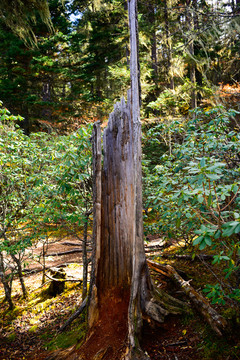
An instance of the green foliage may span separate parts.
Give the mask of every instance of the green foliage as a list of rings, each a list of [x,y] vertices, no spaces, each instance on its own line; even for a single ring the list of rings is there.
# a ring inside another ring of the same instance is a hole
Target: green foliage
[[[194,87],[190,80],[186,76],[181,84],[175,87],[175,89],[167,89],[163,90],[155,101],[148,103],[147,108],[152,112],[156,112],[162,116],[168,116],[171,114],[179,115],[180,114],[187,114],[190,107],[191,95]],[[210,98],[213,94],[213,90],[208,86],[198,86],[195,83],[195,91],[197,91],[205,98]]]
[[[21,120],[20,116],[12,116],[7,109],[0,109],[1,116],[0,131],[1,135],[0,142],[0,185],[1,189],[0,196],[0,251],[10,251],[15,254],[30,244],[30,239],[28,235],[27,226],[24,225],[25,218],[29,210],[29,206],[32,206],[32,200],[30,196],[30,190],[35,179],[34,170],[30,161],[31,157],[35,156],[33,152],[34,150],[27,136],[23,134],[22,130],[15,126],[14,121]],[[22,241],[20,233],[26,233],[24,242]],[[12,243],[13,238],[14,242]]]
[[[213,304],[220,304],[225,305],[226,303],[227,298],[233,299],[239,302],[240,300],[240,289],[233,289],[231,293],[230,294],[226,294],[226,292],[225,292],[220,284],[217,284],[213,285],[207,284],[203,290],[206,294]]]
[[[175,89],[167,89],[161,92],[158,98],[154,101],[149,103],[146,107],[152,110],[157,110],[162,115],[168,115],[172,113],[186,113],[188,110],[191,97],[191,93],[192,87],[189,80],[186,80],[184,85],[180,85]]]
[[[37,191],[42,197],[41,201],[33,210],[33,219],[37,218],[36,224],[39,229],[39,218],[42,224],[58,223],[58,231],[61,225],[65,228],[69,228],[70,233],[75,228],[78,232],[82,227],[85,219],[84,214],[87,208],[91,207],[91,145],[90,138],[92,126],[90,125],[87,127],[82,127],[75,133],[65,136],[56,137],[48,136],[48,141],[43,149],[43,153],[46,163],[41,165],[44,170],[37,181]]]
[[[26,248],[31,246],[32,242],[41,240],[48,241],[50,236],[54,237],[61,231],[65,234],[73,234],[79,237],[86,220],[86,212],[91,211],[91,180],[91,144],[90,139],[92,126],[82,127],[76,132],[66,136],[57,136],[44,133],[38,133],[26,136],[16,123],[21,117],[13,117],[8,110],[3,108],[0,112],[0,188],[0,248],[2,281],[10,284],[12,278],[7,275],[10,269],[15,272],[15,266],[5,266],[9,262],[4,262],[4,258],[8,256],[23,255]]]
[[[41,120],[47,120],[51,124],[62,123],[64,132],[70,124],[86,121],[90,118],[104,118],[111,110],[113,102],[119,99],[126,91],[130,84],[129,73],[129,42],[127,8],[126,3],[121,0],[107,1],[64,1],[58,0],[40,1],[40,5],[32,0],[16,1],[10,5],[4,0],[0,8],[0,96],[4,103],[14,114],[21,113],[25,119],[25,131],[33,131],[26,125],[34,122],[42,128],[44,124]],[[207,3],[196,2],[192,4],[180,3],[172,4],[167,0],[162,2],[139,2],[139,45],[143,114],[150,116],[185,114],[189,108],[193,106],[191,101],[194,92],[200,105],[202,100],[216,103],[217,88],[220,82],[232,84],[239,81],[239,58],[238,19],[235,15],[235,10],[228,7],[214,6],[212,10]],[[16,33],[30,33],[36,35],[38,46],[30,50]],[[54,27],[54,32],[50,31],[43,19],[51,21]],[[12,32],[6,25],[6,21],[11,26]],[[73,15],[76,17],[72,23]]]
[[[211,301],[214,304],[220,304],[225,305],[226,302],[224,298],[225,296],[225,294],[220,284],[216,284],[214,285],[206,285],[204,289],[203,290],[207,295],[207,296]]]
[[[240,254],[240,198],[239,194],[240,186],[239,178],[240,166],[239,152],[240,148],[240,138],[239,133],[230,127],[230,120],[235,116],[237,112],[220,107],[204,111],[197,108],[194,120],[187,120],[184,125],[177,121],[170,124],[160,124],[149,130],[149,136],[152,142],[158,142],[167,139],[170,150],[160,157],[159,162],[152,173],[146,173],[145,183],[152,184],[145,190],[146,207],[151,208],[157,221],[157,232],[161,233],[168,238],[172,237],[185,240],[188,244],[192,244],[202,250],[208,247],[213,249],[215,254],[213,263],[223,262],[225,267],[225,277],[227,278],[238,269],[237,259]],[[209,292],[214,300],[220,292]]]

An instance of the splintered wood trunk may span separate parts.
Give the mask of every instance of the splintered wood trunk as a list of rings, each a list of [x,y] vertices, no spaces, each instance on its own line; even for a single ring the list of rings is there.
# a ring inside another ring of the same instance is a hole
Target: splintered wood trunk
[[[131,89],[128,94],[128,100],[126,105],[124,98],[115,105],[114,112],[110,114],[108,125],[104,132],[103,139],[103,167],[101,163],[101,136],[100,123],[95,123],[92,137],[93,145],[94,201],[94,229],[93,233],[95,241],[93,246],[94,252],[93,272],[92,276],[93,282],[90,288],[89,323],[90,330],[88,339],[82,347],[81,352],[82,359],[149,359],[139,348],[138,337],[141,329],[143,316],[150,316],[155,320],[162,322],[164,317],[168,312],[160,307],[154,299],[152,285],[146,261],[143,238],[142,205],[141,139],[141,129],[139,105],[139,88],[136,2],[131,0],[128,2],[129,8],[130,38],[131,48]]]
[[[85,342],[78,351],[68,352],[66,358],[70,360],[78,359],[85,360],[123,360],[150,359],[147,355],[140,350],[139,337],[144,317],[149,317],[161,323],[169,312],[161,307],[156,299],[156,293],[153,289],[144,251],[142,209],[141,133],[139,102],[139,78],[138,55],[136,0],[128,0],[131,58],[130,56],[131,86],[126,104],[124,98],[115,105],[114,111],[110,114],[108,124],[103,136],[103,150],[104,158],[102,163],[101,131],[100,122],[95,123],[92,136],[93,152],[93,215],[94,219],[93,230],[93,253],[92,270],[88,301],[88,317],[89,331]]]
[[[129,96],[127,106],[123,98],[121,103],[116,104],[114,112],[110,116],[108,126],[104,131],[103,142],[103,150],[104,156],[103,165],[101,169],[101,132],[99,123],[94,125],[93,139],[94,159],[98,159],[94,164],[94,216],[95,220],[94,235],[96,242],[95,254],[94,283],[92,289],[89,311],[89,325],[93,331],[87,343],[85,356],[90,359],[93,344],[100,343],[99,349],[95,349],[95,354],[103,349],[107,341],[110,359],[132,358],[130,354],[135,350],[140,351],[136,343],[136,335],[141,329],[142,314],[147,311],[147,305],[150,301],[150,293],[152,287],[146,262],[143,239],[142,214],[141,153],[141,127],[139,121],[134,123],[131,110],[131,92]],[[128,347],[124,346],[127,340]]]

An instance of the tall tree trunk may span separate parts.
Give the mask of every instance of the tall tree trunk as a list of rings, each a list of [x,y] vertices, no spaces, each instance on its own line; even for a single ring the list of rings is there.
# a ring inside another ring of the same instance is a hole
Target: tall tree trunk
[[[197,106],[197,96],[195,86],[196,88],[196,66],[193,59],[194,55],[194,45],[193,41],[192,41],[189,46],[189,51],[192,57],[190,65],[190,80],[192,84],[191,99],[191,109],[195,109]]]
[[[153,75],[152,77],[155,84],[157,85],[158,72],[157,57],[157,51],[156,28],[155,9],[155,1],[151,1],[147,4],[148,16],[148,21],[151,28],[150,27],[151,45],[151,57],[152,65]]]
[[[51,78],[48,78],[44,79],[42,87],[42,99],[43,103],[46,103],[46,105],[44,105],[44,107],[42,111],[42,116],[50,121],[52,116],[52,113],[51,109],[47,103],[48,103],[52,100],[51,91]]]
[[[130,55],[129,44],[128,39],[126,39],[126,43],[125,48],[126,59],[127,67],[131,66],[130,65]],[[127,0],[125,0],[123,6],[124,6],[124,10],[127,11],[128,7]],[[127,18],[125,22],[124,20],[124,26],[128,29],[129,24],[128,23]]]
[[[174,79],[171,68],[172,66],[172,51],[171,38],[169,28],[169,22],[168,7],[167,0],[164,0],[164,18],[165,28],[166,40],[166,44],[167,50],[166,48],[167,54],[167,69],[169,80],[170,89],[174,89]]]
[[[192,85],[191,98],[191,109],[195,109],[197,106],[197,101],[196,80],[196,66],[194,58],[195,53],[194,48],[194,33],[196,29],[197,20],[196,16],[197,5],[196,0],[192,0],[192,7],[189,7],[188,12],[188,18],[187,16],[190,26],[190,30],[192,33],[192,38],[189,44],[189,51],[191,59],[189,70],[190,74],[190,80]]]
[[[46,240],[47,241],[43,240],[42,251],[42,265],[41,263],[42,267],[42,286],[46,281],[46,257],[48,249],[48,238],[47,236]]]
[[[240,0],[236,0],[236,5],[235,9],[236,13],[239,13],[240,11]]]

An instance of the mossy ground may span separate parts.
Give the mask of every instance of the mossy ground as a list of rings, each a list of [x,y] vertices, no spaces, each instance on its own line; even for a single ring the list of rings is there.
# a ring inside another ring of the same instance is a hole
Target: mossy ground
[[[19,294],[14,294],[13,299],[15,306],[13,310],[9,311],[7,304],[3,300],[3,292],[0,293],[0,359],[11,359],[15,360],[26,359],[37,359],[44,358],[39,354],[58,349],[63,349],[80,342],[85,337],[86,331],[86,324],[85,313],[80,317],[63,333],[57,333],[60,327],[76,309],[81,303],[81,289],[78,283],[67,283],[63,293],[55,297],[50,297],[48,293],[48,285],[30,292],[26,300],[22,298]],[[36,281],[40,280],[36,276]]]

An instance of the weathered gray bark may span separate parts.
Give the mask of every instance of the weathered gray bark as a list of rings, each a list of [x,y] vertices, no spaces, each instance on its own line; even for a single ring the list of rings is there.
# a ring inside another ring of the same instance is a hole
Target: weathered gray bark
[[[95,237],[93,272],[92,276],[93,280],[90,295],[89,317],[90,335],[82,349],[82,358],[100,359],[101,354],[107,356],[103,347],[111,346],[111,359],[148,359],[147,355],[142,352],[137,341],[141,328],[143,316],[148,316],[160,322],[169,312],[158,304],[154,297],[154,293],[146,261],[143,238],[142,207],[141,143],[141,129],[139,103],[139,86],[137,28],[136,0],[128,0],[130,31],[131,57],[130,67],[131,71],[131,90],[128,94],[128,100],[126,105],[123,98],[115,107],[114,112],[110,114],[108,125],[104,132],[103,141],[103,151],[104,155],[103,166],[101,170],[101,148],[100,125],[95,123],[93,134],[94,182],[94,239]],[[91,344],[99,341],[99,347],[95,350],[95,354],[90,353]],[[116,343],[115,338],[121,321],[122,331]],[[104,333],[108,333],[108,341],[104,337]],[[119,348],[124,348],[123,352],[119,352]]]
[[[102,331],[109,331],[103,324],[108,313],[108,322],[118,317],[118,312],[122,311],[121,318],[124,324],[122,341],[128,338],[127,354],[121,354],[126,359],[132,359],[135,353],[141,353],[136,340],[136,335],[140,332],[143,313],[149,315],[159,321],[163,321],[163,315],[169,313],[152,300],[152,287],[146,262],[143,239],[142,214],[141,155],[141,126],[137,109],[132,108],[133,97],[130,92],[127,105],[123,98],[121,103],[116,104],[114,112],[110,116],[108,126],[104,131],[103,145],[104,159],[102,173],[101,168],[100,128],[96,123],[93,137],[95,151],[94,158],[99,160],[95,165],[94,198],[94,216],[95,220],[94,235],[96,241],[95,252],[94,282],[92,288],[89,312],[89,325],[93,331],[87,342],[87,348],[83,347],[85,359],[90,356],[88,352],[92,337],[97,336],[95,329],[97,323],[101,323]],[[102,342],[97,350],[101,351]],[[114,320],[110,325],[114,329]],[[143,360],[147,356],[141,354]],[[139,102],[138,96],[134,99]],[[113,353],[119,349],[114,348]]]
[[[88,270],[88,265],[89,263],[87,253],[88,252],[87,245],[88,229],[89,217],[91,213],[91,211],[86,211],[85,214],[84,231],[82,245],[82,252],[83,270],[83,279],[82,298],[83,302],[84,300],[87,296],[87,288]]]

